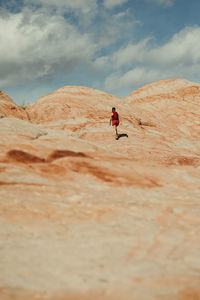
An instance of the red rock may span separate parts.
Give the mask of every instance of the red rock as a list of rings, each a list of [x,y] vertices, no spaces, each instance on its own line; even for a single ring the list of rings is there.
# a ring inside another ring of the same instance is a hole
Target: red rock
[[[163,80],[150,84],[147,85],[135,91],[125,98],[125,101],[132,102],[134,101],[134,103],[143,102],[143,103],[148,102],[152,100],[156,100],[160,99],[161,101],[165,96],[169,99],[184,100],[199,100],[200,88],[200,84],[191,82],[183,79],[171,79],[169,80]]]
[[[68,87],[61,88],[55,92],[42,97],[35,103],[27,107],[27,111],[30,118],[32,122],[39,123],[53,122],[61,120],[74,120],[78,122],[94,120],[94,119],[100,121],[107,116],[109,110],[111,110],[112,106],[116,105],[120,102],[120,98],[112,95],[107,94],[101,91],[90,88],[84,87],[66,86]]]
[[[200,291],[200,261],[199,257],[200,233],[200,158],[199,85],[182,80],[169,80],[152,84],[139,89],[123,100],[92,89],[75,87],[64,88],[42,98],[27,109],[32,121],[37,124],[11,118],[0,119],[0,288],[0,300],[41,300],[104,299],[108,300],[199,299]],[[115,104],[120,116],[119,134],[129,134],[115,141],[113,129],[109,125],[110,110]]]
[[[0,118],[5,117],[13,117],[25,120],[29,119],[28,118],[26,112],[21,108],[14,103],[13,101],[7,94],[0,90]]]

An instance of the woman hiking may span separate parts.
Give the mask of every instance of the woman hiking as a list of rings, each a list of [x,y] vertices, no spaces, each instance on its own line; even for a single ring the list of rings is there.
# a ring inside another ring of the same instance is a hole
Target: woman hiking
[[[110,120],[110,126],[112,123],[112,126],[114,126],[116,134],[116,135],[115,139],[118,140],[119,138],[119,137],[118,133],[117,128],[119,124],[119,116],[117,112],[116,113],[116,109],[114,106],[112,109],[112,114]]]

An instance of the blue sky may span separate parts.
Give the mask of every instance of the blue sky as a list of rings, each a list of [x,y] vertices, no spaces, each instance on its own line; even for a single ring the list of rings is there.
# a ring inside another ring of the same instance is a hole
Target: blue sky
[[[41,96],[66,85],[81,85],[103,90],[121,97],[125,97],[134,90],[146,84],[163,79],[176,78],[183,78],[200,83],[200,20],[199,16],[200,6],[200,0],[78,0],[0,0],[0,87],[19,104],[32,103]]]

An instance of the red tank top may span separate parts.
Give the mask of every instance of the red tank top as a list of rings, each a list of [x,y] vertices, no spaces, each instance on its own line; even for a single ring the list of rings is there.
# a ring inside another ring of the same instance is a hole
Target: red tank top
[[[116,112],[114,112],[112,116],[112,120],[119,120],[118,113]]]

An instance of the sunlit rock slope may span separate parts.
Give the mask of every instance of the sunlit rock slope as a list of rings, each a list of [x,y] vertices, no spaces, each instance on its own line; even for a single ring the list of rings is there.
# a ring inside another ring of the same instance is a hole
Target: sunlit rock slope
[[[25,120],[27,120],[27,115],[25,111],[14,103],[12,99],[4,92],[1,89],[0,91],[0,118],[7,117],[13,117]]]
[[[0,120],[0,289],[0,299],[5,300],[99,300],[158,300],[163,299],[200,300],[200,144],[199,140],[200,130],[200,85],[183,80],[167,80],[148,85],[134,92],[123,100],[96,90],[80,87],[65,87],[40,99],[25,110],[31,121],[25,121],[14,118],[4,118]],[[112,106],[116,107],[120,115],[119,140],[114,140],[114,130],[108,125]]]
[[[106,118],[107,114],[110,109],[110,104],[116,105],[121,102],[118,97],[104,93],[104,92],[90,88],[84,87],[68,86],[70,87],[64,87],[59,89],[53,93],[40,98],[37,102],[33,104],[28,106],[27,111],[29,114],[31,121],[38,123],[42,123],[53,122],[63,120],[74,120],[78,123],[82,123],[84,120],[89,121],[93,121],[94,119],[98,122]]]

